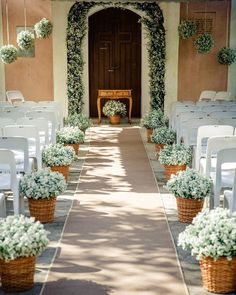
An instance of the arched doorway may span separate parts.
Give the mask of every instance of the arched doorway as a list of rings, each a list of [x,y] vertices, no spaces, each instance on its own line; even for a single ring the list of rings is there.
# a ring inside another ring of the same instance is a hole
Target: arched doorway
[[[141,113],[141,31],[140,16],[133,12],[127,9],[107,8],[96,13],[89,17],[89,109],[91,117],[97,117],[97,93],[98,89],[132,89],[133,103],[132,117],[140,117]]]

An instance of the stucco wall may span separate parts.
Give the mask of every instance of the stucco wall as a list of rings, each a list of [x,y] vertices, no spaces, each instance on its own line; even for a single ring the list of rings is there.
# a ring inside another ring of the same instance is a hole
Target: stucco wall
[[[28,100],[53,100],[53,86],[52,53],[52,37],[45,39],[35,39],[35,57],[26,58],[24,57],[18,57],[17,61],[9,65],[5,65],[5,78],[6,90],[19,89]],[[44,17],[51,19],[51,0],[40,1],[36,0],[32,0],[30,1],[26,1],[27,15],[27,26],[32,26],[42,18]],[[10,44],[16,45],[16,26],[24,26],[24,10],[23,1],[16,0],[8,1],[9,19]],[[3,31],[4,43],[6,43],[6,16],[5,9],[2,9],[3,21]],[[1,0],[2,7],[5,7],[5,0]]]
[[[74,2],[52,1],[52,12],[54,25],[53,42],[54,85],[55,100],[60,100],[63,104],[64,115],[67,113],[67,91],[66,89],[67,77],[66,42],[66,37],[67,17],[68,13]],[[177,28],[179,21],[179,4],[171,2],[173,3],[161,3],[161,7],[163,11],[165,19],[165,23],[167,46],[166,50],[167,54],[166,71],[166,89],[165,108],[166,112],[169,112],[171,102],[177,100],[177,83],[178,61],[178,39]],[[148,57],[147,55],[145,33],[143,29],[142,36],[142,103],[141,110],[143,115],[149,108],[149,104],[150,100],[148,82]],[[83,49],[85,64],[84,70],[85,100],[84,111],[87,115],[89,109],[88,105],[89,101],[88,96],[88,39],[86,36]],[[94,8],[90,13],[90,14],[94,13],[98,9]]]
[[[230,47],[235,50],[236,50],[236,0],[232,0],[231,9],[231,23],[230,28],[231,26],[230,35]],[[236,98],[236,62],[234,63],[228,67],[228,92],[229,90],[232,94],[232,96],[235,100]]]
[[[5,78],[4,65],[0,60],[0,101],[3,100],[5,100]],[[1,0],[0,3],[0,48],[3,44],[3,40],[2,23],[2,9]]]

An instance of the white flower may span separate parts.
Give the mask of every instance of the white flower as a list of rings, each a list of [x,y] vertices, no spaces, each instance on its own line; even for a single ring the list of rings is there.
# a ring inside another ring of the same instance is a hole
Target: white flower
[[[11,45],[5,45],[1,47],[0,50],[1,59],[3,63],[8,64],[15,62],[17,59],[17,48],[15,46]]]
[[[229,210],[221,208],[217,208],[211,211],[205,210],[198,214],[193,220],[192,224],[186,227],[185,231],[179,234],[178,245],[187,250],[191,250],[191,254],[199,259],[203,256],[206,257],[211,257],[217,259],[223,256],[230,260],[232,257],[236,255],[236,212],[232,213]]]
[[[36,23],[34,27],[37,38],[42,38],[44,39],[49,37],[52,32],[53,26],[51,22],[45,18],[43,18],[37,23]]]
[[[159,158],[160,163],[164,165],[181,165],[188,164],[191,162],[192,158],[192,152],[191,148],[186,146],[182,144],[175,144],[171,145],[167,145],[160,151]]]
[[[165,126],[168,126],[168,118],[166,117],[165,116],[162,110],[158,109],[154,109],[144,115],[140,123],[141,127],[153,129]]]
[[[51,144],[45,147],[44,148],[42,154],[43,163],[47,166],[66,166],[70,165],[75,158],[75,153],[73,148],[69,146],[64,146],[61,144]]]
[[[85,138],[84,134],[79,128],[79,127],[68,126],[61,129],[56,132],[56,139],[57,143],[66,144],[79,144],[84,142],[84,138]]]
[[[22,215],[16,215],[12,216],[8,216],[6,219],[0,218],[0,259],[6,260],[6,261],[15,259],[21,257],[28,257],[38,255],[40,255],[49,243],[47,236],[49,232],[46,231],[43,226],[40,222],[35,222],[35,218],[29,218]]]
[[[27,50],[33,47],[34,45],[34,34],[29,31],[30,30],[24,30],[26,31],[21,31],[21,32],[17,34],[17,43],[19,47],[23,50]]]
[[[69,126],[79,127],[80,130],[84,131],[93,125],[91,120],[88,117],[81,113],[76,113],[69,115],[65,120],[65,124]]]
[[[126,108],[125,104],[119,101],[114,100],[110,100],[106,102],[102,110],[105,116],[111,116],[118,115],[125,116],[127,111],[126,112]]]
[[[64,178],[62,174],[57,172],[53,172],[49,169],[44,169],[34,172],[27,173],[21,178],[20,183],[20,195],[24,197],[35,199],[49,199],[57,196],[61,193],[66,189],[66,183]]]
[[[152,142],[158,144],[173,144],[175,142],[176,138],[176,132],[174,130],[170,129],[169,128],[164,126],[164,127],[155,128],[153,131],[153,133],[151,139]]]

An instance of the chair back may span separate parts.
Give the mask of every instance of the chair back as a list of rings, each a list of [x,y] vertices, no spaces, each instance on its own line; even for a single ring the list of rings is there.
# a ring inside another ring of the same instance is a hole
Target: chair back
[[[224,100],[228,101],[231,100],[231,92],[225,91],[220,91],[218,92],[217,92],[214,98],[214,100]]]
[[[205,100],[209,101],[213,100],[216,94],[216,91],[209,90],[205,90],[203,91],[202,91],[199,97],[199,101],[207,101]]]
[[[14,102],[19,101],[23,101],[25,100],[23,94],[22,95],[21,91],[17,90],[8,90],[10,91],[6,91],[6,95],[7,99],[10,103],[14,104]]]

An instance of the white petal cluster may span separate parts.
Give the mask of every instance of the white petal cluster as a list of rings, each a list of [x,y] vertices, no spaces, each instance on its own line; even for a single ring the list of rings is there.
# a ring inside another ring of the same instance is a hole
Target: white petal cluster
[[[203,211],[196,216],[193,220],[193,222],[191,225],[187,226],[184,232],[180,233],[178,241],[178,245],[187,250],[191,250],[191,254],[199,259],[202,257],[210,257],[216,259],[223,256],[230,260],[236,255],[236,212],[232,213],[229,210],[221,208],[217,208],[214,210],[209,211],[207,210]]]
[[[76,113],[69,115],[65,120],[65,124],[69,126],[79,127],[80,130],[84,131],[93,125],[92,122],[92,120],[87,117],[87,116],[82,113]]]
[[[195,33],[196,35],[197,30],[197,26],[195,22],[190,20],[182,20],[179,26],[178,25],[179,36],[185,39],[191,38]]]
[[[20,183],[20,196],[35,199],[49,199],[57,196],[63,192],[66,188],[66,182],[62,174],[57,172],[53,172],[49,169],[44,169],[34,172],[27,173],[21,178]]]
[[[17,215],[13,216],[9,216],[4,219],[0,219],[0,259],[6,260],[6,261],[15,259],[21,257],[28,257],[33,256],[40,255],[46,247],[48,245],[49,241],[47,237],[48,233],[40,222],[35,222],[35,218],[29,218],[22,215]]]
[[[166,187],[169,191],[175,195],[175,197],[178,197],[190,199],[202,199],[206,197],[210,197],[211,196],[212,186],[212,182],[211,178],[201,174],[195,170],[193,169],[188,169],[185,171],[179,171],[176,175],[172,175],[171,179],[167,182]]]
[[[153,129],[165,126],[168,126],[168,118],[166,117],[161,109],[153,109],[144,115],[140,123],[141,127]]]
[[[26,31],[21,31],[21,32],[17,34],[17,43],[19,47],[23,50],[28,50],[34,46],[34,34],[29,31],[30,30],[24,30]]]
[[[79,127],[68,126],[61,129],[56,132],[56,139],[57,143],[66,144],[79,144],[84,142],[85,135],[84,134],[79,128]]]
[[[153,133],[151,139],[152,142],[158,144],[173,144],[175,142],[176,138],[176,132],[172,129],[168,129],[170,128],[163,126],[165,127],[155,128],[153,131]]]
[[[70,165],[75,158],[76,156],[73,148],[69,146],[64,146],[61,144],[51,144],[45,147],[44,148],[42,154],[43,163],[47,166],[66,166]]]
[[[175,144],[171,145],[166,145],[160,152],[159,156],[159,160],[162,165],[181,165],[188,164],[191,162],[192,158],[192,152],[191,148],[186,146],[183,144]]]
[[[110,100],[106,102],[102,110],[105,116],[109,117],[110,116],[118,115],[125,116],[126,114],[127,113],[125,104],[121,102],[118,100]]]
[[[17,52],[18,52],[16,47],[13,45],[5,45],[0,48],[0,54],[2,62],[6,64],[10,64],[16,61],[17,59]]]
[[[49,37],[52,32],[53,27],[52,22],[45,18],[43,18],[37,23],[36,23],[34,27],[37,38],[41,38],[44,39]]]
[[[203,33],[205,34],[201,34],[196,38],[195,43],[195,48],[197,49],[198,53],[205,54],[210,53],[214,46],[214,40],[212,35],[207,33]]]

